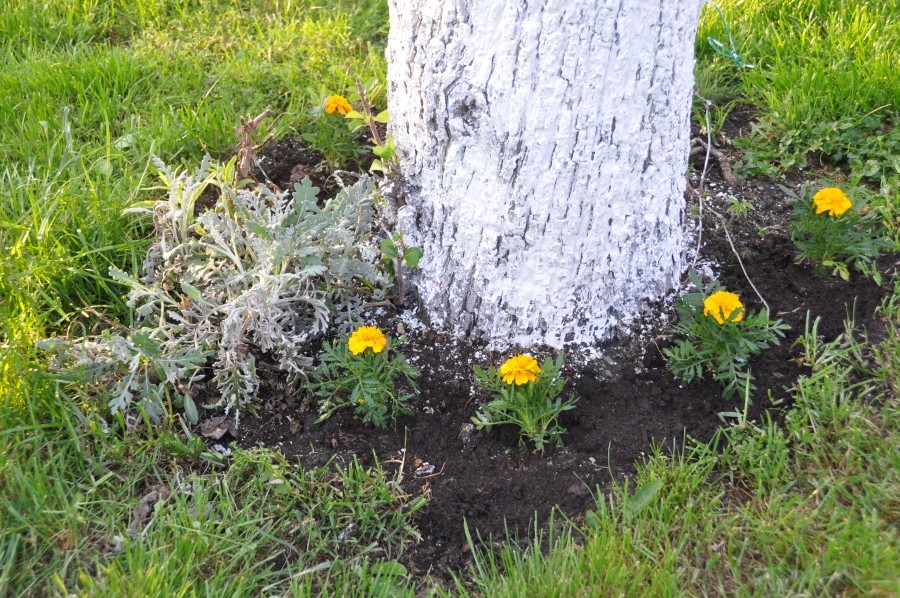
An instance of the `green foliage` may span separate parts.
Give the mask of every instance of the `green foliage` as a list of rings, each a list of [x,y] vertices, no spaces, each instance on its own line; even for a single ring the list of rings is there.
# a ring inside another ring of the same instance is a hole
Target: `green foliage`
[[[791,238],[797,248],[797,263],[810,261],[819,272],[829,269],[845,280],[849,280],[851,267],[864,274],[873,277],[879,284],[882,278],[874,263],[880,254],[894,247],[885,234],[881,213],[870,208],[866,199],[867,193],[854,190],[850,192],[852,207],[843,214],[832,216],[825,212],[817,214],[812,202],[813,194],[812,189],[821,187],[804,183],[796,194],[786,187],[780,186],[793,205],[794,212],[791,222]]]
[[[541,372],[536,380],[522,385],[504,383],[493,366],[487,372],[478,365],[474,366],[476,384],[496,396],[478,410],[471,419],[478,429],[490,429],[494,426],[509,424],[518,426],[520,431],[520,445],[524,448],[526,439],[530,440],[537,451],[543,451],[544,447],[551,444],[562,444],[561,437],[566,431],[557,421],[561,413],[574,408],[577,398],[560,399],[565,386],[565,380],[559,376],[563,363],[563,354],[554,358],[547,358],[541,365]]]
[[[315,375],[317,380],[313,387],[315,394],[322,399],[319,409],[321,415],[319,421],[323,421],[342,408],[353,407],[356,414],[365,422],[382,429],[388,427],[388,419],[395,424],[397,415],[412,413],[405,403],[415,396],[417,388],[415,381],[420,373],[409,365],[405,357],[391,348],[391,342],[379,353],[367,349],[355,356],[349,349],[348,342],[345,337],[333,343],[325,342],[320,358],[320,365]],[[410,387],[412,392],[400,394],[396,386],[401,377],[404,383]]]
[[[736,310],[721,324],[711,315],[704,315],[704,300],[710,295],[722,289],[716,281],[705,286],[693,271],[690,278],[698,291],[684,295],[675,303],[679,320],[672,330],[686,337],[677,341],[673,347],[664,349],[670,371],[687,382],[709,375],[723,386],[723,397],[727,399],[739,394],[750,393],[755,389],[748,366],[748,359],[779,343],[788,327],[779,320],[772,321],[762,311],[748,312],[743,308]]]
[[[748,216],[750,211],[755,211],[755,206],[748,200],[742,200],[735,197],[728,197],[727,199],[728,203],[727,210],[738,217],[744,217]]]
[[[301,137],[309,143],[311,147],[321,153],[327,169],[334,170],[350,167],[355,169],[358,163],[369,154],[369,150],[360,141],[358,133],[349,129],[343,117],[338,113],[327,114],[322,108],[321,103],[311,111],[309,122],[305,127]]]
[[[420,538],[412,524],[412,517],[427,504],[426,496],[412,497],[401,490],[401,471],[392,478],[387,476],[378,463],[372,468],[364,468],[355,457],[344,467],[334,463],[308,470],[291,466],[282,458],[266,450],[239,453],[227,473],[229,481],[245,496],[274,495],[272,512],[281,511],[282,516],[290,516],[296,507],[303,510],[295,520],[298,529],[291,542],[309,547],[311,554],[333,558],[377,552],[390,559],[401,555],[407,544]]]
[[[750,137],[742,141],[744,168],[753,174],[771,176],[808,164],[808,154],[817,154],[819,159],[849,169],[853,185],[860,180],[879,185],[886,196],[897,187],[898,175],[897,151],[898,135],[894,116],[900,96],[900,79],[895,74],[895,58],[900,52],[900,20],[895,2],[842,2],[838,0],[720,0],[715,3],[721,7],[740,56],[755,66],[741,69],[732,59],[718,55],[708,42],[710,36],[727,42],[728,35],[716,9],[710,5],[703,9],[696,45],[698,94],[727,109],[735,99],[752,107],[757,121]],[[703,115],[703,105],[695,102],[695,115]]]
[[[129,288],[129,306],[135,310],[136,326],[125,334],[107,334],[83,341],[50,343],[61,354],[56,366],[66,373],[71,393],[102,390],[112,412],[128,410],[136,398],[158,418],[163,404],[180,396],[190,419],[195,419],[196,409],[188,393],[208,355],[214,356],[213,379],[222,396],[219,405],[236,414],[253,400],[259,383],[254,354],[270,353],[291,383],[312,364],[306,354],[310,342],[323,336],[335,323],[349,322],[367,296],[382,299],[391,277],[376,268],[377,250],[371,238],[374,213],[372,181],[365,177],[319,207],[316,188],[306,179],[290,194],[235,181],[234,160],[219,168],[206,159],[197,174],[178,173],[158,164],[168,195],[166,200],[132,208],[153,214],[157,239],[148,252],[140,278],[112,268],[111,277]],[[214,206],[198,214],[198,204],[208,191],[217,196]]]
[[[736,142],[743,149],[742,166],[748,174],[776,177],[787,170],[809,167],[808,155],[818,156],[819,160],[847,169],[849,185],[854,186],[863,183],[876,185],[885,197],[896,194],[900,179],[900,132],[891,118],[875,114],[863,117],[845,117],[835,121],[811,124],[801,129],[783,131],[766,122],[757,124],[749,136]]]
[[[896,595],[900,557],[896,550],[896,521],[900,506],[900,452],[898,448],[898,395],[886,380],[888,370],[897,375],[896,339],[880,345],[869,343],[849,324],[847,333],[827,342],[810,325],[804,337],[806,367],[792,392],[791,407],[783,412],[783,425],[769,419],[723,428],[710,444],[688,441],[676,447],[657,446],[624,483],[593,488],[596,507],[575,525],[560,525],[552,520],[535,523],[529,542],[513,536],[503,543],[470,540],[473,563],[469,573],[456,577],[457,596],[520,597],[525,587],[530,595],[578,596],[583,595],[697,596],[714,595]],[[897,338],[899,289],[883,309],[892,340]]]
[[[396,277],[398,271],[401,265],[400,261],[402,260],[408,268],[413,269],[417,267],[423,255],[422,249],[418,247],[407,246],[403,243],[402,234],[399,232],[394,232],[393,234],[383,239],[380,244],[382,264],[385,271],[389,273],[392,277]]]
[[[363,112],[351,111],[345,117],[352,122],[348,125],[352,131],[357,131],[366,126],[372,135],[371,141],[374,145],[372,151],[378,158],[371,164],[370,171],[378,171],[389,173],[396,162],[396,149],[393,137],[389,135],[383,142],[377,128],[378,124],[387,125],[389,118],[388,111],[384,110],[377,114],[373,114],[371,107],[367,102],[363,102]]]

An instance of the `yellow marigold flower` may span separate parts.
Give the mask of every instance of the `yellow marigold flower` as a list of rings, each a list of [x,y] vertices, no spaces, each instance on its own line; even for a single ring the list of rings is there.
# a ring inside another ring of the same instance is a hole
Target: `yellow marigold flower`
[[[387,346],[387,340],[384,334],[379,328],[370,326],[362,326],[355,330],[349,339],[348,344],[349,349],[354,355],[358,355],[368,348],[372,349],[373,353],[379,353]]]
[[[499,367],[499,374],[501,378],[506,384],[511,384],[522,385],[537,380],[541,370],[536,360],[529,355],[520,354],[510,358],[503,364]]]
[[[743,306],[737,294],[725,291],[719,291],[707,297],[704,302],[704,316],[708,315],[712,315],[719,324],[723,324],[728,320],[735,310],[741,310],[738,314],[732,321],[737,322],[743,320]]]
[[[837,216],[843,214],[852,206],[852,202],[840,188],[823,188],[814,195],[813,200],[817,215],[827,211],[830,216]]]
[[[349,112],[353,110],[352,106],[345,97],[338,95],[330,95],[325,101],[324,107],[327,114],[332,114],[337,112],[341,115],[345,115]]]

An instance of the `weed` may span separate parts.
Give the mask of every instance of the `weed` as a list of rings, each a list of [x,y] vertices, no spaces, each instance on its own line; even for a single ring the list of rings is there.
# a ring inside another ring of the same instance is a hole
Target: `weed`
[[[158,234],[145,259],[142,278],[112,268],[111,277],[130,288],[128,305],[136,311],[136,328],[124,336],[112,332],[84,343],[55,340],[46,346],[61,351],[60,369],[80,372],[68,387],[79,394],[103,388],[112,412],[127,410],[137,396],[158,420],[161,406],[172,402],[174,394],[182,399],[189,419],[197,420],[197,409],[189,392],[208,354],[213,356],[213,378],[221,395],[219,405],[239,416],[240,409],[250,404],[259,385],[254,354],[269,353],[277,359],[277,366],[292,381],[304,375],[313,360],[304,353],[308,344],[324,335],[334,325],[349,325],[366,297],[383,298],[391,279],[375,267],[378,254],[371,237],[374,212],[371,181],[365,177],[319,208],[317,191],[307,179],[295,186],[293,195],[235,181],[235,161],[218,168],[207,159],[196,174],[177,173],[159,165],[169,199],[139,208],[152,213]],[[212,188],[218,197],[214,206],[197,216],[200,198]],[[101,387],[80,387],[99,378],[103,380]]]

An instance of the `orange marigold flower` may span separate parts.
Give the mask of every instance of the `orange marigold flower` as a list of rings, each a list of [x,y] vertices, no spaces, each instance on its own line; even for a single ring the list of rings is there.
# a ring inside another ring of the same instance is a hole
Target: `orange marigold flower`
[[[324,107],[327,114],[332,114],[337,112],[341,115],[345,115],[349,112],[353,110],[352,106],[346,98],[339,95],[330,95],[325,101]]]
[[[387,340],[384,334],[379,328],[370,326],[361,326],[355,330],[349,339],[348,344],[349,349],[354,355],[358,355],[363,352],[368,348],[372,349],[373,353],[379,353],[387,346]]]
[[[503,364],[499,367],[499,374],[502,380],[507,384],[522,385],[537,380],[541,370],[536,360],[529,355],[521,354],[510,358]]]
[[[852,202],[840,188],[823,188],[814,195],[813,200],[817,215],[827,211],[830,216],[837,216],[843,214],[852,206]]]
[[[737,322],[743,320],[743,306],[737,294],[725,291],[719,291],[707,297],[704,302],[704,316],[708,315],[712,315],[719,324],[723,324],[727,321]],[[736,316],[732,320],[731,316],[736,310],[740,310]]]

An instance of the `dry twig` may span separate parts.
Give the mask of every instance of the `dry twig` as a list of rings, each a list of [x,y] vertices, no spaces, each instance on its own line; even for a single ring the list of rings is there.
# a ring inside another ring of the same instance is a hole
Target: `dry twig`
[[[263,147],[274,139],[274,135],[270,133],[260,144],[255,143],[255,134],[263,119],[271,114],[271,109],[268,108],[254,118],[239,117],[240,126],[234,128],[238,141],[239,146],[236,164],[236,175],[238,180],[253,178],[253,169],[258,168],[262,171],[256,153]]]

